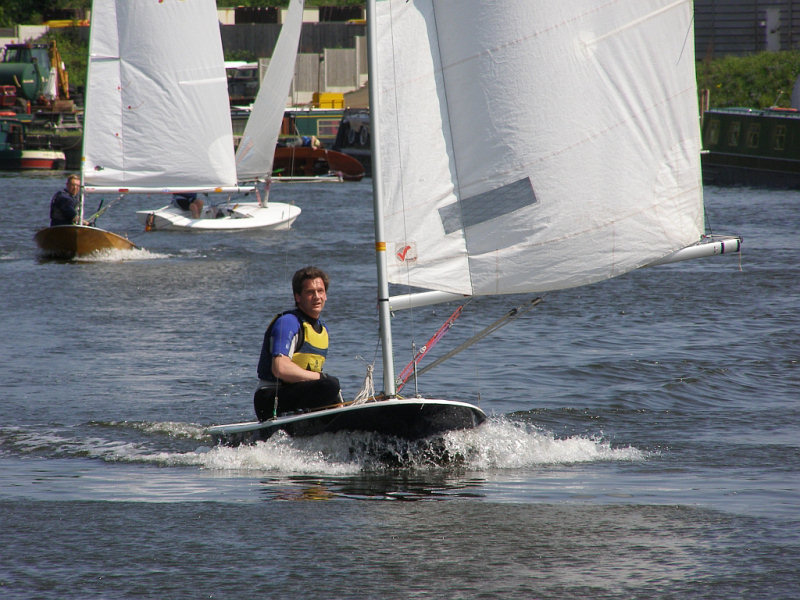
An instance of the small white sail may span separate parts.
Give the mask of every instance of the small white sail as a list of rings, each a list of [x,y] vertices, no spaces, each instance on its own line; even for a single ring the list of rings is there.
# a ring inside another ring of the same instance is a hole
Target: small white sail
[[[390,0],[377,3],[378,54],[377,65],[379,113],[373,115],[381,130],[380,157],[388,277],[391,282],[464,295],[536,292],[582,285],[617,276],[660,259],[701,239],[704,224],[700,164],[700,138],[694,64],[691,0],[641,0],[622,2],[528,0],[433,2],[429,0]]]
[[[88,189],[116,188],[168,190],[172,188],[212,189],[237,185],[226,77],[215,1],[211,0],[174,1],[134,0],[105,0],[93,2],[85,113],[83,179]]]
[[[236,153],[236,166],[239,179],[244,181],[271,176],[277,141],[295,68],[297,49],[302,26],[304,0],[292,0],[267,70],[261,85]]]

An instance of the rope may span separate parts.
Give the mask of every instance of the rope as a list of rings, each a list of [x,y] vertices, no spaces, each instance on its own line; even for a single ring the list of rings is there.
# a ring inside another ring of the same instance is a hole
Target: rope
[[[361,389],[351,404],[353,405],[357,405],[365,403],[371,399],[375,399],[374,378],[373,373],[374,369],[373,365],[368,364],[364,380]]]

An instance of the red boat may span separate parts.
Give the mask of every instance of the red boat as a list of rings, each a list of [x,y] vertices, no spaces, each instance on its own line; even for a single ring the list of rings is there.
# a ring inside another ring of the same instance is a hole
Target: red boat
[[[276,146],[273,168],[273,174],[277,177],[316,177],[337,176],[346,181],[359,181],[364,177],[365,173],[364,167],[358,160],[343,153],[323,148],[313,148],[309,146]]]
[[[44,169],[48,170],[65,168],[66,159],[63,151],[47,147],[34,147],[26,143],[24,125],[13,118],[0,118],[0,169],[5,170]]]
[[[31,170],[35,169],[44,170],[59,170],[65,168],[66,160],[64,152],[59,150],[30,150],[0,149],[0,170]]]

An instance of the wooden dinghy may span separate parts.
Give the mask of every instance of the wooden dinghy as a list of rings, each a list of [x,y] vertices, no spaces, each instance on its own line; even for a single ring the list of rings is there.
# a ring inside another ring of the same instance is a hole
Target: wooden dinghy
[[[43,253],[49,257],[70,259],[91,254],[98,251],[115,249],[122,250],[130,250],[138,247],[129,240],[117,234],[94,227],[79,225],[58,225],[40,230],[34,236],[34,240]]]

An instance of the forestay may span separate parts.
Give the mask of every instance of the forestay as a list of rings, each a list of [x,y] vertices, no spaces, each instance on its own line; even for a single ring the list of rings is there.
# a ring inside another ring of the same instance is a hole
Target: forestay
[[[236,176],[227,85],[215,1],[209,0],[156,2],[152,0],[116,0],[93,3],[85,113],[83,178],[88,191],[123,188],[153,188],[167,192],[171,188],[205,190],[235,186]]]
[[[593,0],[563,2],[522,0],[445,2],[393,0],[378,3],[378,63],[383,191],[389,281],[418,287],[470,295],[544,291],[587,284],[613,277],[657,260],[700,239],[704,226],[700,163],[700,139],[693,53],[692,4],[689,0],[643,0],[599,4]]]
[[[301,32],[304,0],[292,0],[265,76],[254,104],[236,153],[236,166],[239,179],[243,181],[255,179],[271,175],[277,141],[294,72],[299,38]]]

